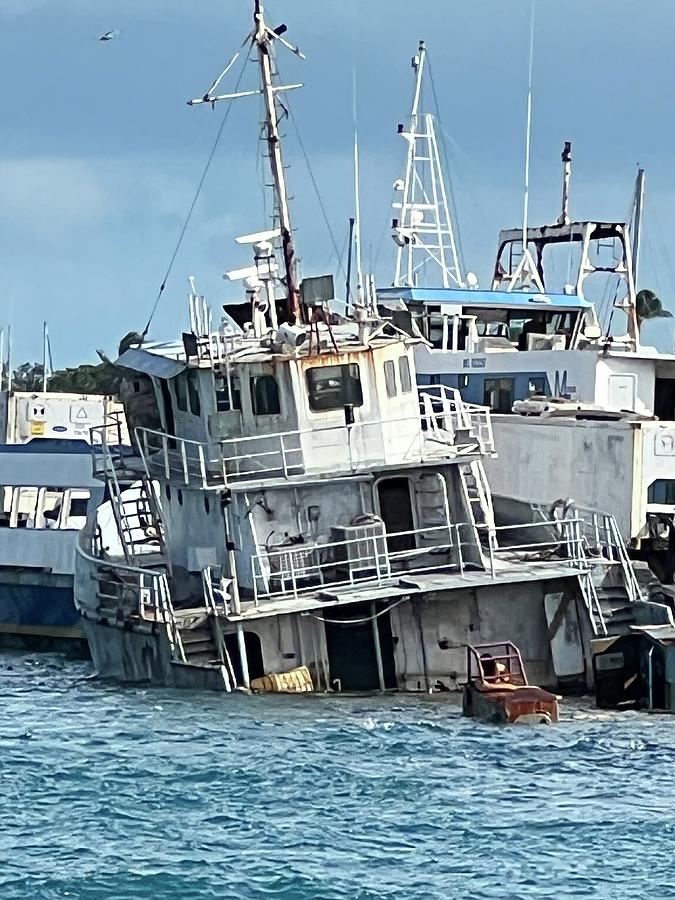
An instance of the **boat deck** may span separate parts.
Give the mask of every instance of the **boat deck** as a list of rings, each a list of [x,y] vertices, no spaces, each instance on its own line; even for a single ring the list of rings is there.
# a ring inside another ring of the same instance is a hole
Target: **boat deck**
[[[302,595],[281,597],[261,601],[257,607],[253,601],[242,601],[241,615],[229,614],[228,621],[248,621],[283,614],[307,612],[342,605],[393,600],[435,592],[457,590],[495,585],[573,577],[583,574],[587,569],[568,565],[533,563],[523,562],[520,566],[501,565],[495,566],[495,578],[489,571],[437,572],[400,575],[391,579],[390,583],[369,586],[365,583],[334,587],[324,586]]]

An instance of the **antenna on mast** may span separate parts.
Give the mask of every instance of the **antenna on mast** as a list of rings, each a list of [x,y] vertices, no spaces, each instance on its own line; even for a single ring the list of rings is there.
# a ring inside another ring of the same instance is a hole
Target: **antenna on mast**
[[[439,270],[442,287],[464,286],[464,278],[460,265],[453,223],[450,213],[443,169],[441,163],[433,115],[420,112],[423,80],[427,59],[426,43],[420,40],[418,52],[412,59],[412,67],[415,74],[415,85],[408,129],[400,123],[397,130],[408,143],[405,176],[394,183],[394,190],[401,193],[401,200],[393,203],[394,209],[399,210],[399,217],[392,221],[393,237],[397,245],[394,286],[414,286],[419,272],[431,261]]]
[[[565,141],[561,157],[563,165],[562,199],[561,214],[557,221],[557,224],[564,225],[569,225],[571,220],[569,214],[569,195],[572,159],[571,152],[571,141]]]
[[[644,168],[638,167],[635,185],[632,213],[630,227],[632,250],[632,261],[633,279],[636,286],[638,282],[638,277],[641,243],[641,230],[644,201],[645,181],[645,172]]]
[[[282,37],[287,32],[287,26],[283,24],[273,29],[266,24],[262,0],[254,0],[254,27],[243,43],[249,42],[257,51],[261,82],[261,89],[218,95],[213,93],[238,57],[239,52],[202,97],[188,101],[188,105],[210,104],[213,108],[218,101],[253,95],[263,95],[265,107],[265,137],[272,176],[284,264],[288,320],[294,322],[303,318],[296,273],[297,261],[294,245],[279,127],[280,113],[277,96],[282,92],[302,87],[302,84],[282,85],[276,83],[277,73],[273,63],[275,42],[279,42],[300,58],[305,58],[299,49]]]
[[[362,307],[364,299],[364,288],[361,245],[361,220],[360,197],[360,178],[356,97],[356,72],[354,68],[353,73],[353,113],[354,135],[354,189],[355,211],[353,234],[357,280],[357,304]]]
[[[534,287],[543,293],[544,287],[540,274],[528,246],[528,224],[530,165],[532,120],[532,96],[535,20],[535,0],[531,2],[529,64],[528,79],[527,112],[524,187],[522,239],[522,256],[506,290],[512,291],[518,284],[522,287]]]

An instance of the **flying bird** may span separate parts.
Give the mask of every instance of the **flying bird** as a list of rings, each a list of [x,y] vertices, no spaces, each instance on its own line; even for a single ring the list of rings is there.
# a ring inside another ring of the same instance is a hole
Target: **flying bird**
[[[110,41],[117,37],[120,33],[120,29],[115,29],[105,33],[99,37],[99,41],[105,42]]]

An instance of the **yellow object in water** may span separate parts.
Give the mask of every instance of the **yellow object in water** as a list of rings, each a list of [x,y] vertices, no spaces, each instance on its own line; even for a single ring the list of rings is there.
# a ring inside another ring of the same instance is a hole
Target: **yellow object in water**
[[[314,688],[310,672],[306,666],[302,666],[284,673],[278,673],[264,676],[251,681],[251,689],[255,692],[276,692],[289,693],[312,692]]]

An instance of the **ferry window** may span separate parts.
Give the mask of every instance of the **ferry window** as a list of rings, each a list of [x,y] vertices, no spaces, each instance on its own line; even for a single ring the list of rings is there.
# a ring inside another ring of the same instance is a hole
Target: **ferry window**
[[[497,379],[486,379],[484,383],[484,405],[490,407],[494,412],[503,413],[511,413],[514,400],[514,379],[510,378],[499,378]]]
[[[348,364],[348,365],[316,367],[307,370],[307,381],[310,409],[315,412],[319,412],[340,409],[348,405],[359,407],[363,405],[363,397],[358,364]]]
[[[86,517],[87,514],[88,498],[81,497],[77,498],[71,498],[70,505],[69,516],[80,517]]]
[[[183,494],[181,489],[177,489],[177,498],[179,505],[183,506]]]
[[[528,396],[537,395],[544,395],[547,393],[546,388],[546,376],[530,376],[528,380]]]
[[[171,501],[171,489],[170,485],[167,484],[165,487],[165,493],[167,501]]]
[[[188,390],[190,410],[194,416],[201,416],[201,405],[199,391],[199,373],[193,369],[188,372]]]
[[[204,504],[204,508],[206,513],[209,514],[210,510],[210,503],[209,498],[206,493],[204,493],[203,498]]]
[[[275,377],[271,375],[262,375],[253,377],[250,382],[253,415],[279,415],[281,411],[280,404],[280,397],[278,384]]]
[[[441,315],[431,315],[429,318],[429,340],[435,349],[444,349],[443,342],[443,323],[444,317]]]
[[[221,374],[216,374],[214,379],[215,383],[216,406],[217,412],[225,412],[231,410],[241,410],[241,400],[239,379],[235,376],[231,376],[228,383],[227,375]]]
[[[180,375],[174,379],[174,390],[177,408],[181,411],[187,411],[187,401],[184,378]]]
[[[647,503],[671,505],[675,504],[675,481],[667,479],[658,479],[651,484],[648,489]]]
[[[408,393],[412,391],[412,383],[410,367],[408,358],[405,356],[399,357],[399,374],[402,393]]]
[[[390,398],[395,397],[397,393],[395,371],[395,367],[393,361],[386,361],[384,364],[384,369],[385,381],[387,397]]]

